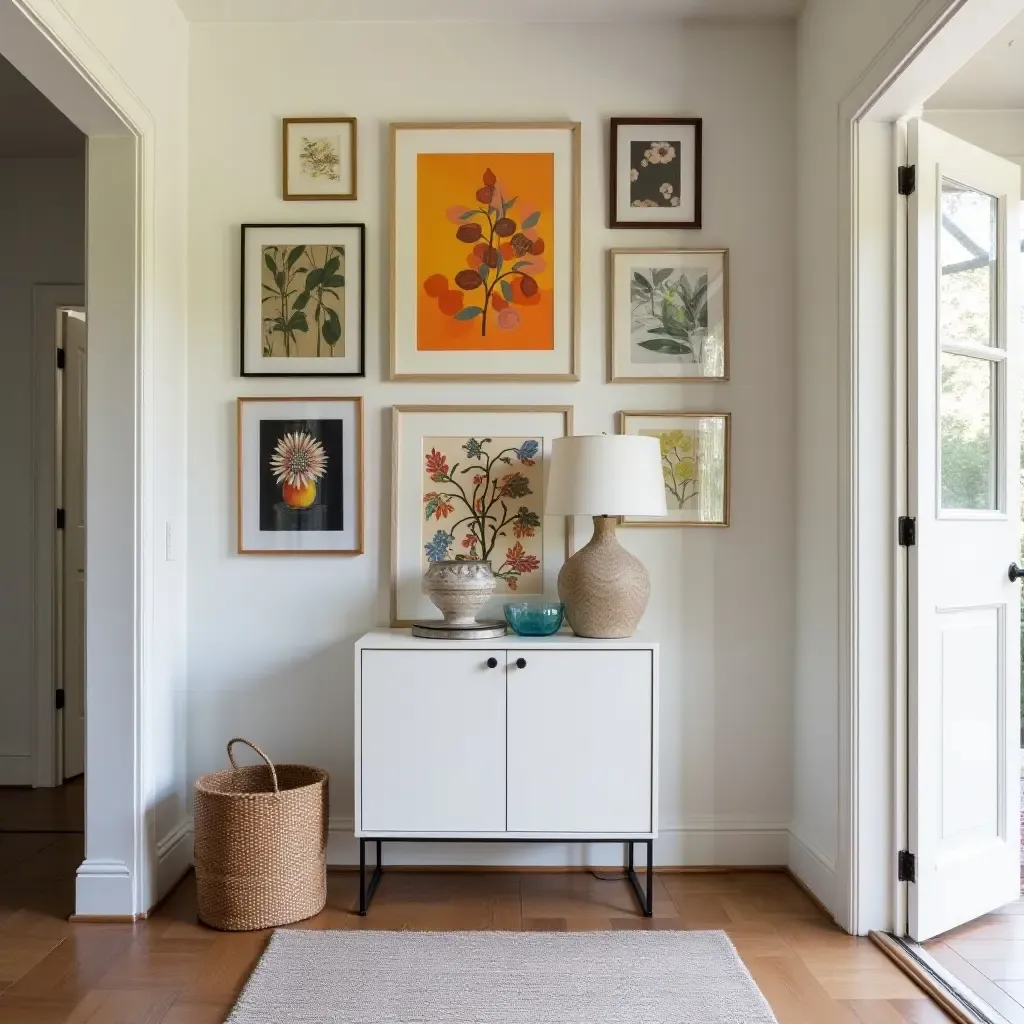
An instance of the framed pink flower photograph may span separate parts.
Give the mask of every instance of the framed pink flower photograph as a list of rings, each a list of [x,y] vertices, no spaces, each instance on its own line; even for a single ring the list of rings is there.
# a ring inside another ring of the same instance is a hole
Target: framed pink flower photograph
[[[612,118],[611,125],[610,227],[686,228],[699,229],[701,225],[702,122],[700,118]]]

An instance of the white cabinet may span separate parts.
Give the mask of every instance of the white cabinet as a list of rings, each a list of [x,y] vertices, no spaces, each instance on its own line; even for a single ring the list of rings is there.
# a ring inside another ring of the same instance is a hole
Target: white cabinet
[[[597,641],[566,635],[535,639],[510,636],[495,643],[460,643],[414,639],[404,630],[385,630],[365,635],[356,645],[355,728],[355,833],[359,837],[394,838],[652,839],[657,833],[657,644],[637,640]]]
[[[362,652],[361,751],[360,778],[363,831],[378,833],[405,832],[456,833],[503,832],[506,824],[506,696],[504,651],[447,651],[441,657],[410,650],[366,650]]]
[[[652,651],[620,650],[543,650],[524,653],[522,669],[511,659],[507,672],[507,829],[512,832],[645,833],[652,831],[653,658]]]

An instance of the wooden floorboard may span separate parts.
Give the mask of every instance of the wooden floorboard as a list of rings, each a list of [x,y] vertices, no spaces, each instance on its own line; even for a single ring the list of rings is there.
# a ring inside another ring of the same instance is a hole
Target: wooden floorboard
[[[355,914],[358,879],[351,871],[328,875],[328,905],[320,915],[292,927],[348,929],[508,929],[515,930],[722,929],[729,935],[782,1024],[935,1024],[951,1020],[869,941],[844,935],[788,876],[777,872],[655,875],[655,915],[650,921],[639,916],[626,881],[603,881],[586,874],[410,872],[386,872],[366,919]],[[266,944],[270,932],[219,933],[197,923],[194,878],[189,875],[148,919],[132,924],[73,924],[74,872],[82,858],[82,836],[24,833],[14,837],[0,834],[0,1024],[221,1024]],[[999,935],[974,941],[1008,942],[1013,936]]]
[[[925,950],[960,981],[971,989],[1001,1015],[1010,1024],[1024,1024],[1024,901],[1019,900],[923,944]]]

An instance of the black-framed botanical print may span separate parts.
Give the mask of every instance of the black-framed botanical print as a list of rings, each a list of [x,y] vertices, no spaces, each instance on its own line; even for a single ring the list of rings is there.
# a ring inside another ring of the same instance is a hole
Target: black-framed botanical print
[[[361,224],[242,224],[241,229],[241,340],[240,371],[242,376],[365,376],[365,226]]]
[[[611,136],[610,227],[701,228],[702,119],[698,118],[611,118]]]
[[[237,403],[238,429],[238,552],[274,554],[362,554],[363,547],[362,398],[238,398]]]

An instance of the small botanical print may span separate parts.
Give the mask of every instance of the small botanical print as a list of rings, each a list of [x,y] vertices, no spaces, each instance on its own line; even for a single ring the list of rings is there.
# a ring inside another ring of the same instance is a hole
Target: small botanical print
[[[299,161],[302,172],[310,178],[340,182],[341,144],[340,136],[310,136],[302,135],[299,153]]]
[[[262,419],[259,424],[260,468],[259,493],[259,529],[266,531],[340,531],[344,529],[344,496],[342,454],[344,424],[342,420],[288,420]]]
[[[417,345],[420,350],[470,349],[499,351],[554,348],[553,308],[552,243],[549,231],[553,224],[553,156],[549,153],[474,154],[461,153],[427,153],[418,155],[418,226],[417,255],[419,292]]]
[[[543,470],[540,440],[527,437],[431,437],[423,439],[422,530],[423,563],[456,559],[477,559],[490,561],[500,589],[525,593],[542,593],[542,492]]]
[[[663,475],[665,483],[667,505],[671,511],[699,507],[700,471],[700,450],[698,433],[695,429],[674,429],[661,431],[648,429],[639,431],[642,436],[656,436],[659,440]]]
[[[630,141],[630,206],[635,207],[676,207],[680,206],[681,174],[681,162],[677,157],[679,142],[661,141]]]
[[[704,347],[708,334],[708,268],[643,267],[633,269],[630,285],[631,313],[631,362],[689,362],[702,365]]]
[[[285,200],[352,200],[356,198],[356,119],[349,117],[295,117],[283,119],[282,182],[282,195]]]
[[[639,516],[624,516],[623,522],[634,525],[687,526],[727,526],[729,519],[729,415],[724,413],[629,412],[620,414],[620,431],[625,434],[653,437],[658,439],[667,510],[666,517],[658,519]]]
[[[261,249],[262,331],[262,356],[267,357],[277,356],[327,358],[345,356],[345,247],[340,245],[263,245]]]

